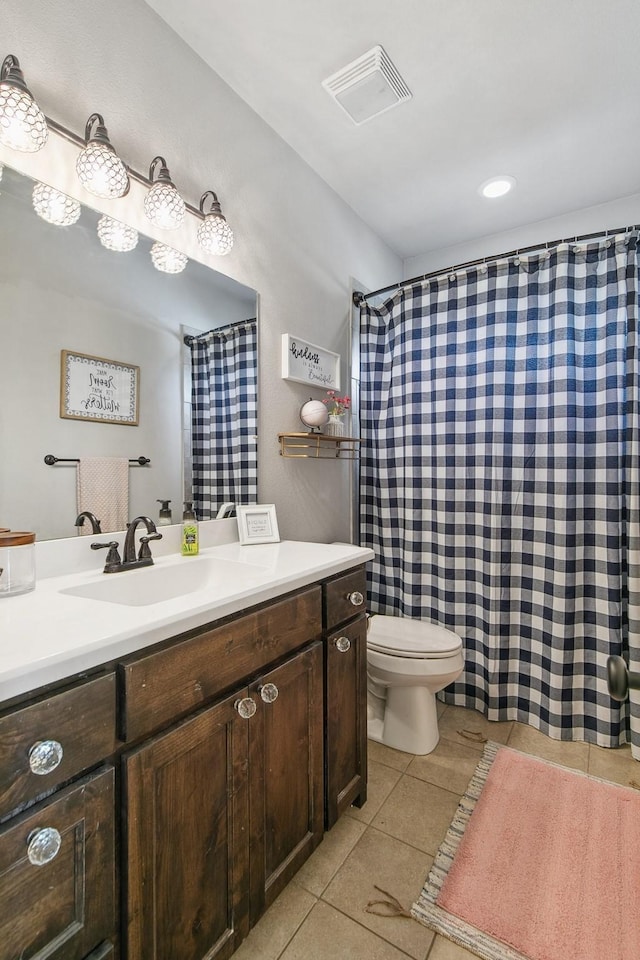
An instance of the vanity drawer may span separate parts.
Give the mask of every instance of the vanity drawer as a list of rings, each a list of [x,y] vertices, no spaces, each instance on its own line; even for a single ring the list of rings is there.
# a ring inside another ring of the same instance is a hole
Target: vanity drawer
[[[241,683],[260,670],[310,641],[321,637],[321,587],[315,585],[291,597],[275,602],[220,626],[178,641],[172,646],[122,664],[123,696],[121,740],[132,741],[161,728],[192,711],[221,692]]]
[[[79,774],[114,753],[116,739],[115,673],[110,673],[0,717],[0,818],[6,817],[10,812]]]
[[[325,584],[325,628],[330,631],[337,625],[365,611],[366,607],[366,576],[364,567],[360,567],[330,581]],[[362,602],[357,602],[359,593],[362,598]]]
[[[100,945],[102,953],[96,949],[96,956],[109,957],[108,944],[113,943],[116,921],[114,799],[114,769],[107,767],[60,791],[52,798],[15,817],[0,829],[0,956],[4,958],[49,958],[55,960],[85,958]]]

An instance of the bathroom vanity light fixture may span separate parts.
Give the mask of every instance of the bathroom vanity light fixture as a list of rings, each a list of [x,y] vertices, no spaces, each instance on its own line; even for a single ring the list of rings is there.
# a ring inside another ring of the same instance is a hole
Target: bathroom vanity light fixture
[[[197,240],[201,247],[206,251],[215,255],[224,256],[232,250],[234,240],[233,232],[222,213],[220,204],[215,193],[209,190],[201,196],[199,208],[204,217],[197,231]],[[205,205],[210,201],[209,209],[205,212]]]
[[[97,226],[97,234],[102,245],[107,249],[117,252],[127,252],[133,250],[136,246],[138,242],[138,234],[135,229],[104,214],[99,220]]]
[[[149,173],[149,179],[152,185],[144,198],[144,207],[146,215],[153,224],[163,229],[176,229],[181,225],[185,217],[186,207],[184,201],[173,184],[164,157],[158,156],[151,161]]]
[[[152,246],[150,251],[153,264],[157,270],[170,274],[176,274],[182,272],[185,268],[188,262],[187,256],[181,252],[159,242],[155,242]]]
[[[94,113],[88,119],[85,129],[85,146],[78,156],[76,162],[76,169],[79,180],[85,189],[99,198],[118,198],[126,195],[129,189],[129,177],[123,161],[119,158],[110,142],[103,118],[100,114]]]
[[[58,226],[67,226],[73,224],[79,219],[81,212],[81,206],[79,202],[48,185],[39,182],[34,185],[32,198],[34,210],[40,217],[49,223]]]
[[[48,133],[46,118],[27,87],[17,57],[9,55],[4,58],[0,72],[0,142],[6,146],[22,152],[36,152],[42,148],[47,141]]]

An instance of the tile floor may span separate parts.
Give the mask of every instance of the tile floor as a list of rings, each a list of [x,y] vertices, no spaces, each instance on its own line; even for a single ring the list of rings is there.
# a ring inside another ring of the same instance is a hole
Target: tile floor
[[[385,898],[375,885],[395,896],[408,910],[419,894],[434,857],[484,747],[460,736],[459,730],[477,731],[487,738],[625,785],[640,783],[640,764],[632,759],[629,746],[610,751],[586,744],[553,741],[532,728],[516,722],[492,723],[475,711],[440,704],[440,742],[433,753],[423,758],[395,751],[370,741],[368,800],[363,809],[351,808],[325,837],[319,847],[263,917],[234,956],[234,960],[442,960],[470,960],[474,955],[432,932],[413,919],[379,917],[365,911],[368,901]]]

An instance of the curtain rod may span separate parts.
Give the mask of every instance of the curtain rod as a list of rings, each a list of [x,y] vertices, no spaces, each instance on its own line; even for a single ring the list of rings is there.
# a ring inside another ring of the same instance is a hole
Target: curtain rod
[[[236,328],[240,328],[245,325],[249,325],[255,323],[258,318],[254,317],[242,321],[238,321],[232,324],[222,327],[213,328],[209,330],[196,335],[191,335],[187,334],[183,336],[183,341],[186,346],[191,346],[195,341],[200,340],[212,334],[214,335],[219,334],[223,331],[228,331]]]
[[[371,298],[393,290],[399,290],[450,272],[454,272],[477,265],[494,263],[503,259],[538,250],[546,250],[564,243],[573,243],[610,236],[625,232],[640,230],[640,225],[632,225],[597,232],[533,245],[515,249],[505,253],[468,261],[454,266],[440,268],[431,272],[384,287],[366,294],[360,291],[354,291],[352,296],[353,304],[357,307]]]

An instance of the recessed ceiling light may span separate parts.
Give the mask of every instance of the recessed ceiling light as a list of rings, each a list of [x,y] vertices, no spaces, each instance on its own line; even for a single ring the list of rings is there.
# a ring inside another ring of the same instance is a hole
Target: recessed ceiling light
[[[516,182],[515,178],[508,176],[494,177],[484,182],[478,189],[481,195],[487,198],[497,198],[505,195],[515,186]]]

